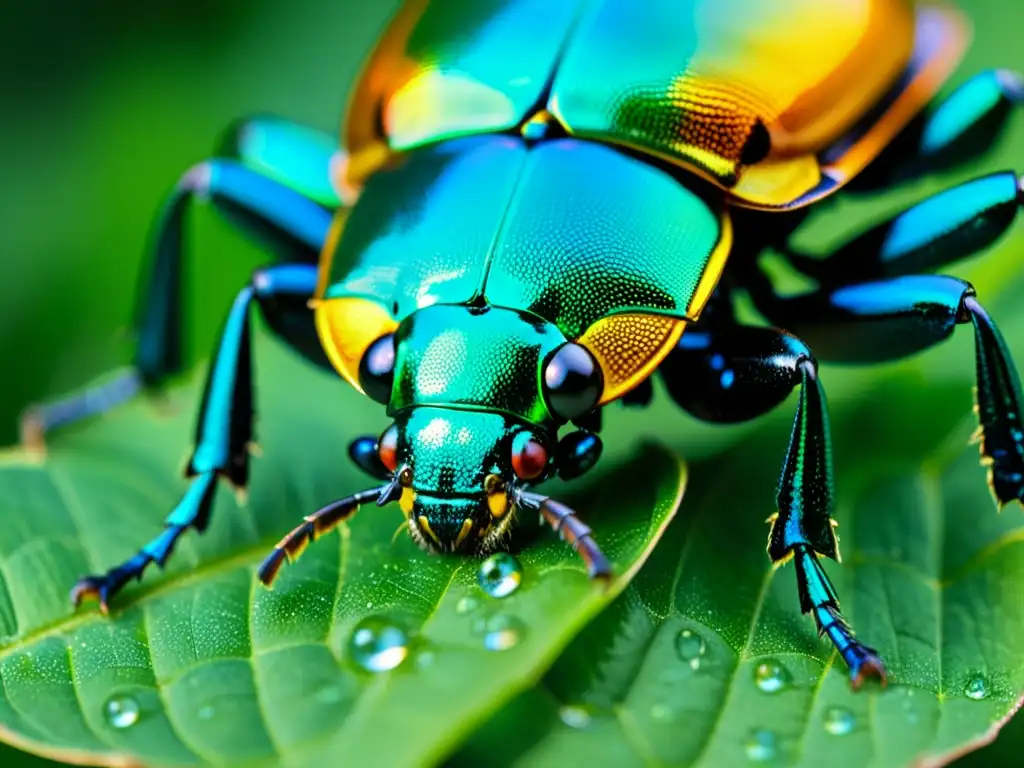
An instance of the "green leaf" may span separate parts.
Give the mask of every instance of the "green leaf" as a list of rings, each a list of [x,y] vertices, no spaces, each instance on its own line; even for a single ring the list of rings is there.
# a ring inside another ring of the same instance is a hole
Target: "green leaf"
[[[250,502],[239,509],[228,490],[220,492],[210,528],[203,536],[187,534],[163,574],[156,569],[115,599],[111,620],[85,608],[73,615],[66,596],[76,577],[115,565],[160,530],[161,520],[185,488],[179,469],[189,443],[199,381],[171,393],[172,418],[156,418],[153,405],[137,402],[94,424],[53,439],[47,460],[36,464],[14,451],[0,464],[0,497],[4,498],[5,520],[0,536],[0,739],[49,756],[103,763],[300,765],[358,755],[361,763],[395,766],[430,763],[511,697],[534,683],[576,632],[613,599],[649,552],[677,507],[684,478],[680,464],[663,450],[647,449],[631,465],[604,476],[589,494],[565,499],[587,513],[619,575],[607,590],[590,582],[572,550],[546,531],[522,553],[523,586],[505,599],[490,598],[477,584],[478,560],[425,556],[403,534],[392,541],[401,520],[396,508],[365,508],[349,525],[311,545],[299,563],[285,568],[272,593],[258,585],[253,570],[279,538],[316,507],[370,483],[350,467],[345,448],[355,434],[379,432],[386,424],[380,411],[330,377],[307,372],[273,344],[258,345],[261,458],[254,460]],[[381,616],[408,635],[409,656],[395,670],[373,674],[359,666],[348,647],[354,625],[366,615]],[[501,652],[486,650],[483,634],[508,617],[516,644]]]
[[[878,649],[890,668],[890,687],[852,693],[844,664],[799,611],[792,565],[772,570],[765,555],[767,515],[788,430],[787,420],[778,420],[720,458],[692,465],[688,498],[648,562],[620,598],[572,642],[538,687],[516,699],[468,743],[454,764],[559,765],[569,753],[578,764],[720,766],[762,762],[775,765],[902,766],[921,760],[934,765],[993,736],[999,723],[1015,709],[1024,689],[1024,515],[1016,504],[997,514],[975,446],[968,446],[974,417],[965,418],[965,388],[905,375],[833,407],[841,545],[845,564],[827,563],[846,612],[861,638]]]

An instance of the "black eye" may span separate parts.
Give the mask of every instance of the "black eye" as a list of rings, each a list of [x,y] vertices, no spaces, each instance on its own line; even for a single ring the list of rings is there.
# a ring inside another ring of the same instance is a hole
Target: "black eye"
[[[583,347],[573,343],[567,343],[556,350],[546,362],[543,374],[543,387],[548,406],[554,415],[569,421],[590,412],[598,403],[603,386],[600,368],[590,352]]]
[[[368,396],[379,403],[386,404],[390,401],[394,372],[395,356],[394,334],[387,334],[374,341],[367,349],[360,362],[359,371],[359,383]]]

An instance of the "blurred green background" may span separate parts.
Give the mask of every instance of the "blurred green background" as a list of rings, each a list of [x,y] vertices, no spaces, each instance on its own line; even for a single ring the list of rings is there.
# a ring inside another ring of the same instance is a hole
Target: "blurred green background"
[[[0,186],[0,321],[0,442],[15,440],[17,415],[31,401],[63,393],[129,359],[130,347],[126,332],[143,251],[155,209],[182,171],[209,154],[222,129],[235,118],[256,112],[276,113],[334,131],[358,68],[396,0],[177,0],[169,2],[38,0],[32,3],[4,3],[0,13],[0,141],[3,174]],[[209,213],[194,216],[189,315],[192,359],[205,360],[225,308],[250,269],[260,263],[260,254]],[[959,0],[976,25],[975,45],[951,86],[985,67],[1003,66],[1024,70],[1024,3],[1007,0]],[[827,244],[885,210],[903,205],[946,183],[950,178],[924,181],[875,201],[845,204],[812,227],[808,240]],[[1009,167],[1024,171],[1024,114],[1011,123],[1011,134],[989,157],[957,178]],[[1010,726],[994,746],[963,761],[962,765],[1016,765],[1024,743],[1024,720]],[[717,432],[697,427],[676,413],[652,410],[631,421],[629,430],[678,425],[691,431],[702,450],[714,450]],[[0,747],[0,766],[39,766],[49,764]],[[1013,249],[1024,247],[1024,230],[1019,224],[1010,237]],[[958,272],[971,279],[985,269],[973,266]],[[969,377],[972,365],[964,347],[963,366]]]

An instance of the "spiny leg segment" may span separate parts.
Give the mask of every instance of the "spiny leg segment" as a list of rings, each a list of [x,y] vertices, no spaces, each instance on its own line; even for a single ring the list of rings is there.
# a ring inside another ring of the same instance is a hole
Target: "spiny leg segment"
[[[828,636],[847,663],[854,686],[859,686],[868,676],[884,681],[885,669],[876,651],[858,640],[840,610],[838,597],[815,553],[839,560],[839,554],[832,516],[834,496],[830,430],[825,395],[811,350],[799,339],[779,329],[736,325],[727,313],[715,313],[716,321],[699,323],[685,333],[659,370],[674,401],[697,418],[715,423],[732,423],[757,418],[782,403],[797,386],[801,392],[776,498],[778,512],[770,518],[768,555],[778,565],[793,557],[803,612],[812,614],[820,633]]]
[[[257,272],[251,283],[238,294],[226,319],[217,353],[207,380],[197,428],[196,446],[185,472],[193,480],[187,492],[166,520],[164,531],[126,562],[102,574],[83,577],[72,589],[71,598],[76,606],[87,597],[98,599],[102,611],[107,611],[109,601],[131,578],[140,578],[145,568],[153,561],[163,566],[180,537],[190,526],[202,532],[208,523],[217,479],[224,478],[237,488],[245,488],[248,480],[249,449],[252,439],[253,399],[250,342],[250,309],[253,301],[263,304],[282,296],[310,297],[315,289],[317,274],[315,265],[280,265]]]

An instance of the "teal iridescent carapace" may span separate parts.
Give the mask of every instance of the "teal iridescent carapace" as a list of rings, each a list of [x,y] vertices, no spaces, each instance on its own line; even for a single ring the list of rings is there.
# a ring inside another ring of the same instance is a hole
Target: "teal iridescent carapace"
[[[495,306],[530,312],[556,325],[568,338],[575,339],[604,316],[638,310],[684,318],[722,234],[720,203],[709,202],[681,180],[608,147],[566,138],[530,146],[519,138],[491,137],[462,139],[412,152],[398,168],[376,174],[348,219],[331,262],[326,298],[353,296],[373,298],[392,310],[397,320],[434,303],[465,303],[483,299]]]
[[[449,405],[508,413],[538,424],[552,420],[542,397],[539,382],[542,360],[567,340],[556,327],[537,316],[511,309],[489,308],[484,311],[460,305],[434,305],[414,313],[400,327],[396,340],[395,382],[389,410],[392,414],[413,405]]]

